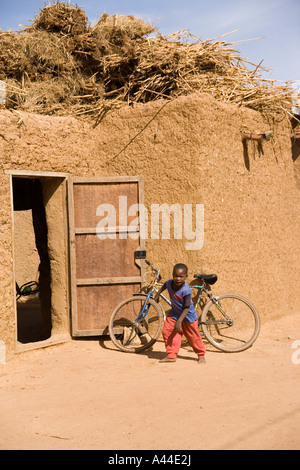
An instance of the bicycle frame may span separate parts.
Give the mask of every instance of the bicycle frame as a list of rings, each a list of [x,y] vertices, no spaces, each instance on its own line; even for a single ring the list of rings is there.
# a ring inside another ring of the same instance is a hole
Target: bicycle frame
[[[199,291],[197,299],[195,304],[194,305],[196,309],[199,305],[202,295],[204,291],[207,296],[218,309],[222,314],[225,318],[225,320],[218,320],[202,322],[199,318],[199,324],[211,324],[224,323],[231,324],[233,323],[233,319],[224,311],[222,307],[218,301],[218,297],[217,296],[213,296],[205,287],[205,281],[203,281],[203,284],[199,286],[189,286],[193,289],[197,289]]]
[[[213,303],[218,309],[224,317],[224,320],[217,320],[201,322],[199,317],[198,324],[216,324],[225,323],[229,325],[233,323],[233,319],[225,312],[220,304],[219,304],[217,296],[213,296],[206,288],[205,280],[202,285],[189,286],[193,289],[199,290],[196,301],[194,304],[195,309],[197,309],[200,303],[202,297],[203,291],[207,296]],[[138,320],[142,321],[146,316],[149,309],[149,304],[148,302],[151,296],[152,298],[154,292],[158,292],[159,288],[164,284],[159,283],[160,277],[160,270],[152,266],[149,261],[145,260],[146,264],[150,266],[153,271],[157,273],[151,290],[148,294],[144,305],[142,311],[136,319],[134,323],[138,323]],[[160,296],[170,307],[171,305],[170,300],[161,293]],[[145,309],[146,313],[144,315]],[[139,318],[143,315],[141,319]]]
[[[134,321],[134,325],[140,323],[144,320],[148,313],[150,307],[149,300],[153,296],[153,292],[157,292],[158,290],[156,286],[159,285],[160,273],[160,269],[157,269],[151,265],[149,261],[145,260],[146,264],[148,264],[151,268],[151,269],[157,273],[151,290],[148,294],[147,296],[141,312],[140,312],[138,316]],[[170,306],[172,304],[171,303],[162,293],[161,296]]]

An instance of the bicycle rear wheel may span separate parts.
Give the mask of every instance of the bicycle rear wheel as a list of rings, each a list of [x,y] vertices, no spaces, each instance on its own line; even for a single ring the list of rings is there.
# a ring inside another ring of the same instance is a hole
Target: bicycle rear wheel
[[[123,301],[117,306],[110,319],[109,326],[109,331],[110,337],[115,346],[119,348],[121,351],[138,353],[147,349],[155,343],[161,332],[163,325],[163,315],[159,306],[151,297],[146,305],[145,304],[147,297],[143,295],[135,295]]]
[[[210,301],[204,308],[199,323],[207,340],[215,347],[226,352],[240,352],[246,350],[254,343],[258,336],[260,329],[260,318],[256,309],[252,303],[244,297],[234,294],[223,294],[215,298],[215,301]],[[226,318],[222,311],[231,319]]]

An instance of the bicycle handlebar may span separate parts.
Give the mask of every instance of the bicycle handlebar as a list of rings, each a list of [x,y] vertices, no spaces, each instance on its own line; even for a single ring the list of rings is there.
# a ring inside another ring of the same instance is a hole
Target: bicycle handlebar
[[[160,269],[158,269],[151,265],[151,263],[147,260],[145,258],[145,263],[151,267],[152,269],[153,270],[157,272],[160,272]]]
[[[147,260],[145,259],[146,264],[150,266],[152,270],[156,272],[157,273],[156,277],[156,281],[159,281],[161,278],[160,273],[160,269],[158,269],[151,265],[151,263]]]

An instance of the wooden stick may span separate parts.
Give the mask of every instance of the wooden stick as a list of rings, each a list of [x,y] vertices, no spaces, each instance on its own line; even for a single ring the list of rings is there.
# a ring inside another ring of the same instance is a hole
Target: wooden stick
[[[164,104],[157,112],[147,123],[135,136],[131,139],[130,140],[116,155],[111,158],[112,160],[116,158],[124,151],[125,151],[128,146],[144,131],[157,116],[165,107],[167,104],[171,102],[172,101],[166,101]]]

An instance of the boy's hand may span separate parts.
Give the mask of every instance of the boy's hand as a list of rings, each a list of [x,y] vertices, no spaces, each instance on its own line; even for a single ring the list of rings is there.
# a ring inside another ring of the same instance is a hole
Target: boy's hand
[[[162,287],[161,287],[159,291],[157,291],[154,297],[154,299],[158,304],[160,295],[166,288],[166,283],[164,283]]]
[[[175,324],[174,328],[176,332],[180,333],[181,331],[181,329],[182,321],[178,319]]]

